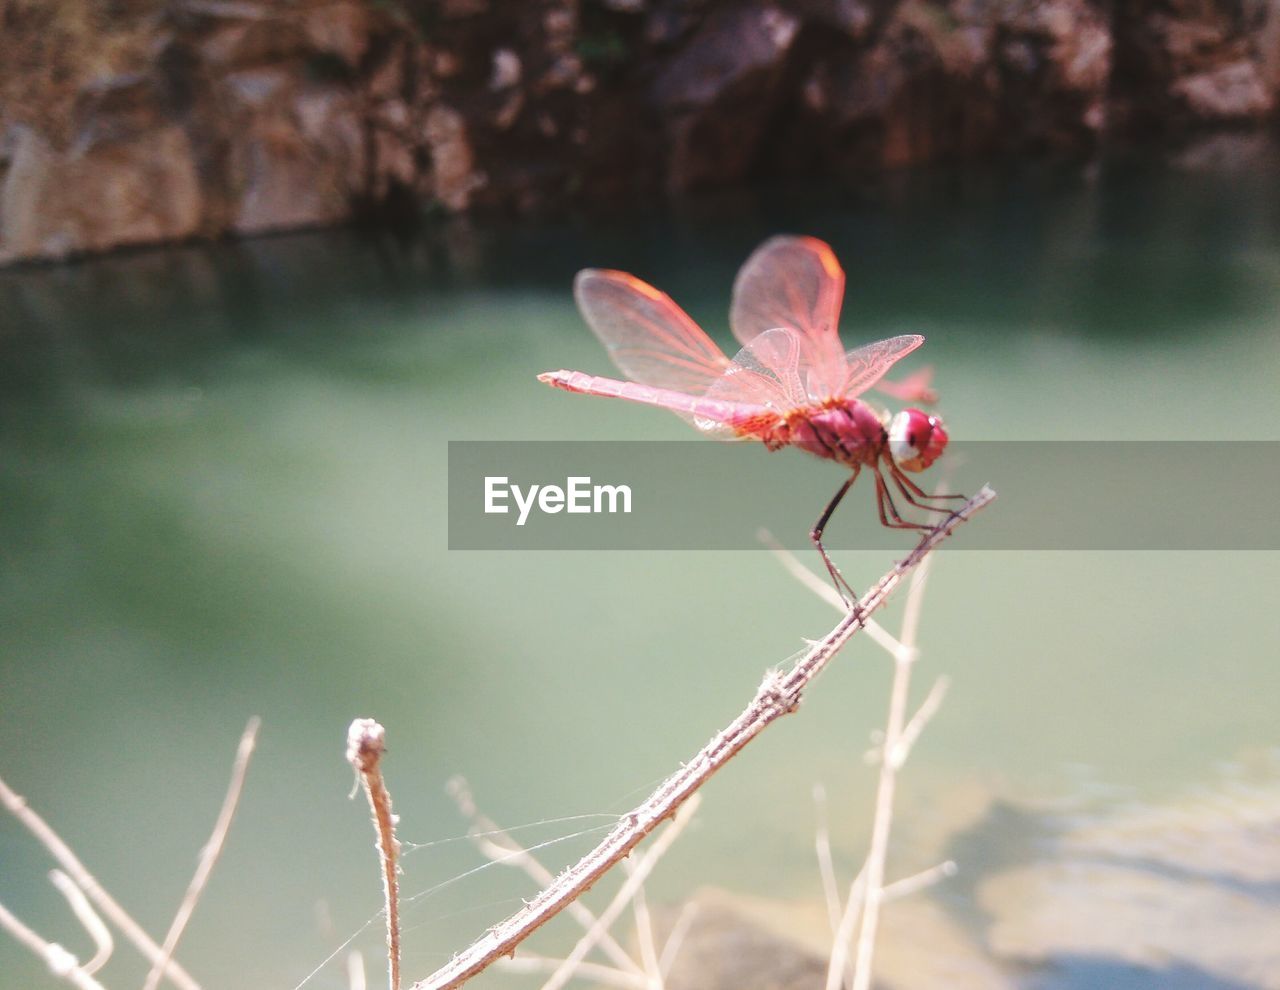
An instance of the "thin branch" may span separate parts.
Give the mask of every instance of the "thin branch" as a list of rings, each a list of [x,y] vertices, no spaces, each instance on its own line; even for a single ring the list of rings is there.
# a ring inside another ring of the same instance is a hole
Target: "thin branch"
[[[837,990],[841,987],[849,965],[848,953],[863,907],[865,896],[867,870],[865,862],[852,882],[833,941],[832,951],[828,966],[826,990]]]
[[[94,910],[84,893],[67,874],[59,869],[50,870],[49,879],[67,901],[70,908],[86,930],[95,944],[95,955],[80,967],[88,974],[95,974],[108,961],[114,950],[114,941],[110,932],[101,918]]]
[[[708,779],[771,723],[797,709],[806,687],[885,602],[899,583],[960,525],[995,500],[996,492],[986,487],[925,535],[911,552],[867,592],[857,608],[847,613],[824,639],[813,645],[789,672],[770,672],[745,710],[678,771],[663,782],[647,800],[624,818],[598,846],[514,915],[495,926],[435,973],[414,985],[413,990],[453,990],[490,965],[494,959],[511,954],[518,945],[580,895],[690,798]]]
[[[645,972],[648,977],[648,985],[655,990],[662,990],[663,982],[653,928],[651,915],[649,911],[643,883],[638,883],[631,898],[637,940]],[[629,875],[635,873],[635,865],[631,859],[622,861],[622,867]]]
[[[238,745],[230,782],[210,838],[202,850],[197,867],[164,941],[160,958],[154,961],[144,985],[144,990],[155,990],[191,917],[219,856],[230,828],[243,788],[249,762],[256,744],[257,733],[261,723],[257,716],[249,720]]]
[[[380,761],[385,752],[385,729],[373,719],[355,719],[349,728],[347,758],[359,775],[371,808],[376,834],[376,846],[383,869],[384,906],[387,922],[388,965],[390,990],[400,990],[400,942],[398,872],[397,859],[401,848],[394,831],[396,819],[391,809],[391,798],[380,769]]]
[[[470,834],[478,849],[491,860],[520,868],[536,883],[545,888],[553,882],[554,876],[532,853],[492,820],[480,812],[465,777],[454,776],[445,788],[458,805],[461,813],[472,822]],[[618,968],[635,975],[644,975],[643,967],[637,964],[611,933],[606,932],[600,941],[600,946]],[[586,930],[590,930],[597,925],[597,918],[581,901],[575,900],[567,906],[568,913]]]
[[[841,915],[841,906],[830,838],[825,789],[821,784],[815,784],[813,790],[816,823],[815,828],[815,847],[831,931],[834,937],[838,929]]]
[[[929,693],[905,727],[893,752],[887,755],[899,768],[905,762],[920,735],[939,709],[950,685],[950,680],[943,674],[935,682]]]
[[[362,953],[357,949],[353,949],[347,957],[348,990],[366,990],[366,976],[363,957]]]
[[[699,907],[694,901],[687,901],[682,907],[663,946],[659,962],[659,972],[665,981],[693,922],[699,912]]]
[[[881,763],[870,847],[866,864],[866,889],[854,971],[853,990],[869,990],[872,973],[872,962],[879,918],[879,910],[884,898],[884,873],[892,822],[897,773],[900,767],[899,748],[905,723],[912,668],[917,654],[916,643],[920,611],[929,569],[927,563],[913,574],[903,619],[902,649],[895,657],[889,710],[883,746],[884,758]],[[827,988],[833,990],[833,972],[829,972]]]
[[[899,641],[907,648],[913,651],[907,660],[915,660],[915,647],[918,642],[918,632],[925,590],[932,568],[932,560],[925,560],[913,575],[903,613],[902,626]]]
[[[0,802],[41,842],[63,869],[85,893],[105,918],[115,925],[148,961],[154,963],[163,957],[163,950],[101,885],[58,834],[29,805],[0,778]],[[175,961],[171,959],[165,964],[165,975],[182,990],[200,990],[199,984]]]
[[[694,793],[685,803],[685,807],[673,815],[671,824],[655,841],[640,859],[634,870],[621,885],[608,905],[600,915],[596,927],[582,936],[561,966],[543,986],[541,990],[559,990],[575,973],[579,965],[604,932],[608,931],[657,863],[671,846],[695,813],[702,797]]]
[[[75,956],[59,944],[46,941],[0,904],[0,926],[43,961],[54,975],[65,980],[81,990],[105,990],[100,983],[80,966]]]
[[[882,893],[885,902],[912,894],[956,875],[958,868],[954,861],[948,860],[929,869],[897,881],[886,886]]]

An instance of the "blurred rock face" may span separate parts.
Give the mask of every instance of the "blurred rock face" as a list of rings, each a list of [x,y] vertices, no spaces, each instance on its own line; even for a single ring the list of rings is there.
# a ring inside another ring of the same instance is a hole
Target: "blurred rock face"
[[[782,0],[714,4],[704,0],[300,0],[287,6],[262,0],[73,0],[58,4],[13,0],[0,17],[0,262],[100,251],[119,246],[329,224],[353,218],[410,219],[426,208],[531,213],[575,202],[631,201],[764,177],[845,177],[934,160],[1013,152],[1090,152],[1106,137],[1246,127],[1274,116],[1280,85],[1280,0],[1143,0],[1114,6],[1098,0]]]

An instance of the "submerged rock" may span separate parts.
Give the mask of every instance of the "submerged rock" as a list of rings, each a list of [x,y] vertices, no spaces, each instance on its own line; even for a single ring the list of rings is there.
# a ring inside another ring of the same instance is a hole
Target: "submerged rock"
[[[1280,988],[1280,786],[1232,781],[1216,789],[1170,805],[1141,807],[1096,819],[1056,823],[1063,831],[1044,840],[1036,859],[984,878],[977,887],[978,902],[988,917],[988,940],[994,954],[1017,965],[1041,967],[1047,975],[1036,987],[1104,986],[1153,987],[1189,986]]]
[[[825,907],[818,903],[777,901],[710,888],[698,891],[680,910],[659,914],[655,934],[660,949],[682,912],[687,926],[666,981],[667,990],[821,990],[825,987],[832,931]],[[983,948],[941,907],[924,895],[890,902],[884,909],[877,947],[874,986],[882,988],[924,988],[945,987],[949,990],[1010,990],[1017,984],[986,957]]]
[[[1196,988],[1275,990],[1280,983],[1280,763],[1265,756],[1247,772],[1234,768],[1216,782],[1186,797],[1159,804],[1092,803],[1089,810],[1046,809],[1002,800],[981,784],[960,782],[914,807],[900,807],[892,845],[891,875],[902,876],[949,858],[958,864],[957,874],[927,889],[883,904],[875,955],[875,986],[897,990],[1033,988],[1037,990]],[[670,990],[822,990],[833,931],[814,876],[811,900],[779,901],[713,889],[700,890],[681,908],[658,912],[655,928],[659,953],[677,921],[686,929],[667,982]]]

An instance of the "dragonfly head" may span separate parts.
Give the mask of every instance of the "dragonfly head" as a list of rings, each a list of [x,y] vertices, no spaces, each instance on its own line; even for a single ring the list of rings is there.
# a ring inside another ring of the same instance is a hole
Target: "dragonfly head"
[[[909,408],[896,414],[889,423],[888,434],[889,452],[895,464],[904,471],[919,472],[927,468],[941,455],[948,441],[948,436],[940,417],[926,413],[916,408]]]

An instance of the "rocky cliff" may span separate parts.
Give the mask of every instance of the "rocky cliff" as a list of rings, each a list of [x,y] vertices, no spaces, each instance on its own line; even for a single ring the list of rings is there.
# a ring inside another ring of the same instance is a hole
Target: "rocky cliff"
[[[699,0],[6,0],[0,14],[0,262],[58,257],[134,244],[328,224],[356,217],[405,222],[430,209],[534,212],[571,203],[650,198],[763,177],[842,177],[945,158],[1028,152],[1091,153],[1106,139],[1174,140],[1207,129],[1253,127],[1275,118],[1280,94],[1280,0],[750,0],[732,3]]]

